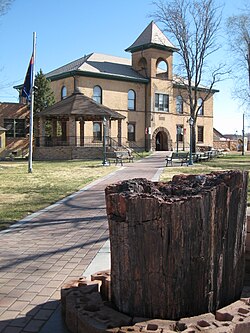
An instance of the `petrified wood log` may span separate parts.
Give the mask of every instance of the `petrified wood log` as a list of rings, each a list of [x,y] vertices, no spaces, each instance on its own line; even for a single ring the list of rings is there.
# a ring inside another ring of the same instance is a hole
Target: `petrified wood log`
[[[206,175],[174,176],[171,182],[165,183],[160,182],[154,183],[144,179],[133,179],[106,187],[106,202],[110,233],[111,247],[111,293],[112,301],[120,311],[130,315],[150,318],[175,319],[214,311],[240,298],[243,286],[246,221],[247,186],[248,172],[228,171],[224,172],[216,172]]]

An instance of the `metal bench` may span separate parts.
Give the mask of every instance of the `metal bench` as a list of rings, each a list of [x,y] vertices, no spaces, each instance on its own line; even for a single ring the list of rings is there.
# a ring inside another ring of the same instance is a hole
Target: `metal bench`
[[[183,163],[184,164],[188,165],[188,161],[189,153],[183,152],[173,152],[173,153],[165,158],[166,162],[166,166],[170,165],[173,166],[173,162],[176,163],[180,163],[182,167]]]
[[[128,151],[117,151],[116,153],[115,151],[116,158],[115,156],[116,161],[115,159],[116,166],[119,162],[122,166],[123,165],[123,161],[133,162],[133,157],[132,153],[131,153]]]
[[[110,165],[113,160],[117,166],[118,163],[120,163],[122,167],[124,161],[133,162],[134,156],[133,158],[132,151],[125,150],[127,151],[116,151],[109,153],[107,159]]]

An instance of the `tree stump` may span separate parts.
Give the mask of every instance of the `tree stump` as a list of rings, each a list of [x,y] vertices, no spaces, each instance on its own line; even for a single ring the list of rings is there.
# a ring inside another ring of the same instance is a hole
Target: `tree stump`
[[[243,286],[245,241],[246,233],[246,212],[248,172],[227,171],[225,172],[216,172],[206,175],[184,175],[174,176],[171,182],[151,182],[145,179],[134,179],[111,185],[106,188],[106,202],[109,224],[111,247],[111,293],[112,301],[120,311],[133,316],[176,320],[182,317],[192,316],[214,311],[231,303],[240,298]]]

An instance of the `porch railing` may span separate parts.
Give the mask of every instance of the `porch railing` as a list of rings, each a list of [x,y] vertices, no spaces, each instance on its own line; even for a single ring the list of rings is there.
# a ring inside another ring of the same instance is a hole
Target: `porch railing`
[[[84,139],[81,137],[62,137],[58,136],[54,137],[50,136],[45,136],[43,137],[35,137],[35,146],[38,147],[42,146],[47,147],[65,146],[88,147],[103,147],[103,138],[99,138],[92,136],[85,136]],[[132,148],[137,151],[144,151],[144,140],[138,141],[137,142],[129,141],[124,136],[119,141],[117,137],[106,137],[106,146],[116,149],[123,148]]]

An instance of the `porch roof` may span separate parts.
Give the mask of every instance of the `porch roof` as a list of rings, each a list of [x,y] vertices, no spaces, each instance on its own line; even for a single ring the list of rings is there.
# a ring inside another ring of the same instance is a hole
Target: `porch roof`
[[[59,118],[63,118],[71,116],[75,116],[77,118],[81,118],[86,121],[99,120],[103,120],[105,117],[109,119],[114,120],[125,119],[125,117],[119,113],[101,104],[96,103],[96,102],[79,91],[75,91],[72,95],[62,100],[47,108],[43,111],[37,114],[38,117],[45,117],[52,118],[56,117]]]

